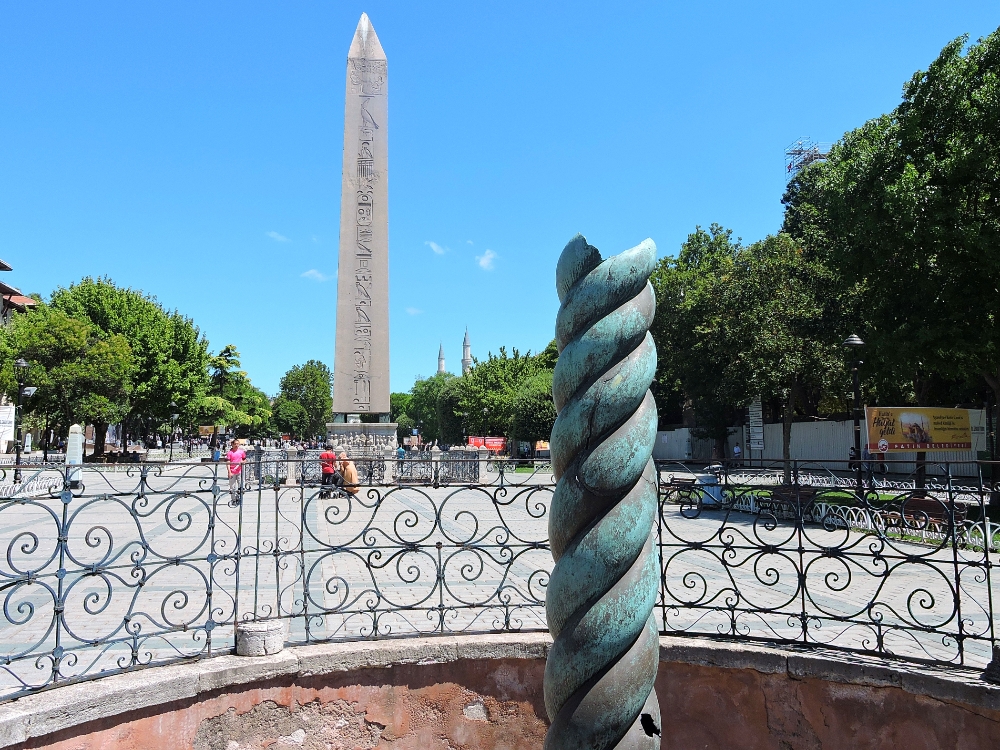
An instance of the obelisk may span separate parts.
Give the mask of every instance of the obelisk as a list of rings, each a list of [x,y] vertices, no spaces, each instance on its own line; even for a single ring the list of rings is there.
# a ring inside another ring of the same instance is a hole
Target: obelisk
[[[362,13],[348,54],[343,159],[333,406],[336,421],[342,421],[346,415],[384,414],[387,422],[390,409],[388,287],[387,122],[387,61],[381,45],[367,15]]]

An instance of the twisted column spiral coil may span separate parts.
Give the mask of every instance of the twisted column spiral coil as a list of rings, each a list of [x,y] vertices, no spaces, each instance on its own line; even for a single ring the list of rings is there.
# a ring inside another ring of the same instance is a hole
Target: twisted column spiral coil
[[[651,455],[657,428],[656,406],[649,390],[656,368],[656,350],[649,330],[655,311],[655,295],[648,280],[657,259],[652,239],[607,260],[579,234],[568,243],[557,262],[556,283],[560,304],[556,325],[556,341],[560,352],[553,379],[553,396],[558,416],[551,435],[552,468],[557,482],[550,508],[549,533],[554,565],[547,591],[546,615],[554,643],[547,659],[543,693],[551,724],[545,740],[545,750],[577,748],[659,748],[660,715],[653,687],[659,659],[658,629],[653,612],[660,576],[654,523],[657,506],[657,478]]]

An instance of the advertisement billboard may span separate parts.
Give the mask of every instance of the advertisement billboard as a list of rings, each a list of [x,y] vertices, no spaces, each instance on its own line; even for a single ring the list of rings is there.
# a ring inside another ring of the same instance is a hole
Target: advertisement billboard
[[[483,437],[469,436],[467,445],[475,447],[483,447],[492,452],[502,452],[506,447],[506,438],[500,437]]]
[[[867,450],[872,453],[884,453],[926,451],[970,451],[972,447],[972,436],[968,410],[930,407],[865,407],[868,436]]]

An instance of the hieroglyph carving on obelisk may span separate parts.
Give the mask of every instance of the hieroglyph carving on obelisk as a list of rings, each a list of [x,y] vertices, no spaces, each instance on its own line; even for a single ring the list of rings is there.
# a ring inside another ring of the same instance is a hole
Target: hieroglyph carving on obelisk
[[[387,61],[379,40],[366,14],[362,14],[348,56],[344,139],[336,333],[334,396],[333,411],[338,414],[389,413],[389,398],[388,241],[387,174]]]

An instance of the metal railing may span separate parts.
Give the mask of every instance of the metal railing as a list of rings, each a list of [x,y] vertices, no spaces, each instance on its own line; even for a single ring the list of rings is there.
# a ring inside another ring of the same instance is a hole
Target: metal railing
[[[232,651],[237,622],[274,617],[286,622],[289,643],[455,633],[545,630],[544,593],[552,563],[548,545],[548,508],[555,486],[547,464],[503,459],[358,459],[361,486],[348,493],[320,484],[318,456],[296,456],[252,452],[232,493],[225,463],[142,464],[125,467],[24,467],[18,493],[0,501],[0,698],[11,698],[62,683],[150,665]],[[866,477],[860,494],[854,476],[831,471],[821,462],[795,462],[786,473],[780,464],[749,467],[658,462],[661,583],[658,603],[662,632],[824,646],[959,668],[984,668],[992,657],[995,641],[993,562],[1000,544],[1000,528],[988,515],[993,488],[987,478],[954,480],[947,465],[929,466],[923,476],[881,485],[879,476]]]

